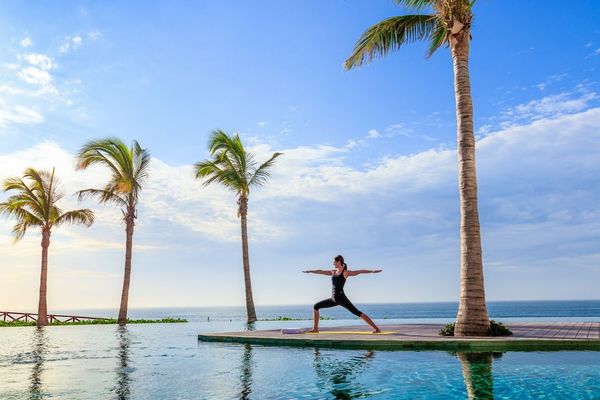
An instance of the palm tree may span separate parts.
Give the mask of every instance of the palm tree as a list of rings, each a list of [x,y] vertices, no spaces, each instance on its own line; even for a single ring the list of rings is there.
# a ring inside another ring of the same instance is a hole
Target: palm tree
[[[248,244],[247,219],[249,194],[252,187],[264,185],[270,176],[270,169],[276,160],[282,153],[275,153],[265,162],[257,167],[252,154],[248,153],[244,147],[238,134],[231,136],[220,130],[215,130],[209,140],[209,150],[213,159],[203,161],[196,164],[196,179],[204,179],[203,185],[208,185],[214,183],[219,183],[237,194],[238,216],[241,220],[241,232],[244,276],[248,324],[257,321],[252,293]]]
[[[473,114],[469,75],[469,49],[471,34],[472,10],[475,0],[396,0],[396,3],[417,10],[430,9],[432,13],[390,17],[368,28],[357,41],[352,54],[344,63],[347,70],[376,58],[384,56],[391,50],[398,50],[403,44],[423,40],[429,40],[428,57],[444,44],[449,45],[454,67],[454,82],[456,103],[461,223],[460,228],[461,256],[460,301],[455,330],[456,336],[479,335],[487,335],[491,329],[485,300],[479,218],[477,203],[477,186],[475,156],[475,141],[473,129]]]
[[[126,237],[125,266],[123,285],[118,320],[120,326],[127,324],[128,299],[130,283],[132,255],[132,243],[138,203],[143,181],[147,178],[150,161],[150,155],[147,149],[143,149],[137,141],[133,141],[132,146],[128,147],[123,141],[115,137],[88,141],[80,150],[78,154],[78,169],[85,169],[92,165],[97,164],[108,168],[111,174],[109,182],[102,189],[92,188],[79,191],[79,200],[89,197],[95,198],[101,203],[118,205],[122,212],[125,225]]]
[[[0,213],[15,217],[17,221],[12,230],[15,242],[21,240],[29,228],[39,228],[42,234],[41,246],[42,250],[42,256],[37,326],[48,326],[47,295],[48,250],[53,227],[58,227],[65,223],[72,224],[80,224],[90,227],[94,220],[94,213],[88,209],[80,209],[64,212],[57,206],[57,202],[65,195],[56,176],[54,168],[52,172],[44,171],[39,171],[33,168],[26,168],[23,179],[18,177],[9,178],[3,181],[2,188],[4,192],[13,191],[17,193],[12,195],[4,202],[0,203]]]

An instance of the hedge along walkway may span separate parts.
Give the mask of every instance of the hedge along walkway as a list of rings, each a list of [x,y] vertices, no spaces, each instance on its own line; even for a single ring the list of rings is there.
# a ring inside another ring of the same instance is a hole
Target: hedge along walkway
[[[395,350],[425,350],[429,349],[473,351],[586,350],[600,350],[600,322],[571,322],[565,323],[537,322],[535,323],[516,323],[507,325],[514,335],[502,337],[449,337],[439,336],[438,331],[443,327],[438,324],[420,324],[384,325],[379,327],[385,334],[369,334],[366,325],[324,328],[318,333],[282,334],[280,330],[265,330],[207,334],[198,335],[199,341],[214,342],[245,343],[272,346],[286,346],[340,348],[380,349]]]

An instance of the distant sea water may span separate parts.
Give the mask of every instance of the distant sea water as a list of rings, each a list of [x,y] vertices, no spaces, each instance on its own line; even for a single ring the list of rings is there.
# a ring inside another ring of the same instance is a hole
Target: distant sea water
[[[557,300],[555,301],[494,301],[488,302],[488,311],[491,319],[510,321],[527,321],[551,320],[564,321],[575,320],[579,321],[600,320],[600,300]],[[358,308],[372,318],[380,320],[403,320],[408,323],[417,321],[426,322],[452,321],[457,316],[458,302],[437,302],[435,303],[406,303],[356,304]],[[220,321],[243,321],[246,317],[246,311],[244,306],[236,307],[184,307],[162,308],[134,308],[129,310],[130,318],[152,318],[175,317],[186,318],[189,322]],[[276,319],[280,316],[308,320],[312,318],[312,305],[269,306],[256,306],[258,318],[264,320]],[[340,307],[322,310],[323,316],[337,320],[350,320],[355,318],[348,311]],[[62,312],[88,316],[116,316],[117,310],[97,310],[62,310]]]

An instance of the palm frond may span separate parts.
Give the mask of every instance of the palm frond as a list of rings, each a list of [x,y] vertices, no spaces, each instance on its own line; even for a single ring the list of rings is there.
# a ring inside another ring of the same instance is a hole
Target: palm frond
[[[223,185],[227,188],[235,192],[240,192],[245,187],[245,183],[241,181],[240,176],[233,170],[229,168],[227,169],[221,168],[215,161],[207,160],[195,164],[196,172],[196,179],[204,179],[202,185],[207,186],[213,183],[219,183]]]
[[[135,172],[134,177],[136,183],[141,191],[141,184],[148,176],[149,169],[151,158],[148,150],[141,147],[137,141],[133,141],[134,167]]]
[[[366,62],[370,62],[373,58],[385,56],[390,51],[399,49],[403,44],[425,39],[430,37],[436,25],[436,17],[433,15],[405,15],[388,18],[372,26],[365,31],[358,40],[351,55],[345,62],[344,66],[346,70],[362,65]]]
[[[120,206],[133,206],[137,203],[143,182],[147,178],[151,158],[147,149],[142,148],[136,140],[129,148],[120,138],[112,137],[103,139],[90,141],[83,146],[78,154],[79,168],[84,169],[93,164],[101,164],[107,166],[112,173],[108,183],[103,189],[88,189],[79,193],[80,199],[87,197],[94,197],[103,203],[114,203]]]
[[[49,205],[47,195],[47,188],[43,178],[41,174],[36,169],[32,168],[26,168],[23,174],[23,178],[27,178],[31,181],[31,185],[26,185],[29,190],[32,194],[37,200],[41,207],[42,213],[44,216],[44,218],[47,218],[49,211]]]
[[[259,166],[254,173],[250,180],[249,185],[250,187],[255,186],[261,186],[265,184],[270,176],[270,168],[274,165],[275,161],[279,156],[283,155],[283,153],[277,152],[272,155],[271,158]]]
[[[16,195],[20,201],[29,202],[29,206],[34,210],[36,214],[43,218],[44,212],[44,206],[38,197],[31,189],[22,179],[17,177],[8,178],[3,181],[2,189],[6,192],[11,191],[15,191],[19,194]]]
[[[88,227],[92,225],[94,221],[94,214],[92,210],[88,209],[78,209],[63,213],[59,216],[55,223],[56,226],[59,226],[65,223],[70,224],[79,224],[84,225]]]
[[[4,214],[8,216],[15,216],[18,220],[26,222],[29,224],[40,225],[44,224],[44,220],[35,215],[30,211],[24,208],[22,204],[11,202],[10,200],[0,204],[0,214]]]
[[[431,36],[430,44],[426,55],[428,58],[432,56],[434,52],[446,42],[448,37],[449,32],[440,21],[436,21],[436,24]]]
[[[404,7],[411,8],[417,10],[418,10],[429,7],[434,7],[436,2],[440,0],[394,0],[396,4],[406,6]]]
[[[269,171],[275,160],[282,153],[276,153],[268,160],[257,168],[254,160],[254,156],[246,150],[238,133],[231,135],[227,135],[223,130],[216,130],[211,133],[208,145],[212,158],[195,164],[196,179],[203,179],[203,185],[206,186],[214,183],[218,183],[235,192],[240,196],[247,196],[250,191],[250,186],[258,186],[264,184],[267,180],[269,175]]]
[[[111,203],[123,207],[127,207],[127,201],[113,191],[107,190],[90,188],[83,190],[77,192],[79,202],[88,198],[93,198],[97,199],[101,203]]]
[[[14,237],[13,238],[13,242],[16,242],[15,243],[19,241],[25,236],[27,229],[29,226],[27,223],[23,222],[17,222],[13,227],[11,231]]]
[[[77,156],[78,162],[77,169],[85,169],[90,166],[96,164],[104,165],[110,169],[114,175],[119,176],[124,179],[126,178],[128,166],[127,151],[123,152],[122,148],[127,146],[118,138],[111,137],[103,139],[89,141],[82,146]]]

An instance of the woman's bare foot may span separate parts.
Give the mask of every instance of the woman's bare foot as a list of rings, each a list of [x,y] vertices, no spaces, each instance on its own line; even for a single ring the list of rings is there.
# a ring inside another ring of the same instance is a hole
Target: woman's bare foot
[[[313,329],[307,332],[308,333],[319,333],[319,330],[317,329]]]
[[[376,328],[378,329],[376,329],[371,333],[378,334],[376,333],[381,333],[380,329]]]

